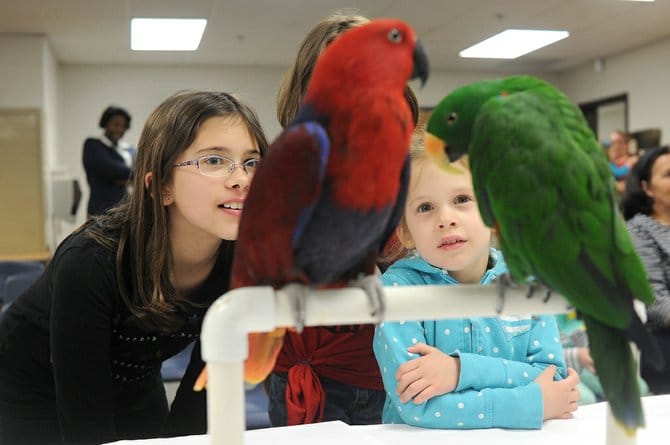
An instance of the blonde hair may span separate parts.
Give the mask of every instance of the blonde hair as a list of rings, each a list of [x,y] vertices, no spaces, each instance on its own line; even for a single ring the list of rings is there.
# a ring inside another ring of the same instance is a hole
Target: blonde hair
[[[389,239],[386,243],[378,259],[381,268],[384,269],[398,260],[407,256],[412,248],[409,244],[409,229],[407,226],[403,210],[401,218],[396,228]],[[428,159],[423,147],[423,139],[416,137],[412,142],[409,153],[410,158],[411,168],[415,169]]]
[[[344,32],[354,27],[360,26],[371,21],[366,17],[352,13],[336,12],[317,23],[304,38],[300,46],[294,62],[285,75],[280,86],[277,99],[277,117],[281,127],[286,128],[291,124],[297,114],[311,78],[314,67],[319,56],[328,45],[337,37]],[[409,85],[404,92],[412,113],[415,125],[418,123],[419,111],[418,100]]]

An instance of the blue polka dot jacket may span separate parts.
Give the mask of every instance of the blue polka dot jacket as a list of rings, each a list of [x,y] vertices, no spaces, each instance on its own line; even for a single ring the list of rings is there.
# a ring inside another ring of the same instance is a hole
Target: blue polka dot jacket
[[[377,326],[373,345],[387,394],[383,414],[383,423],[403,423],[420,427],[450,429],[503,428],[540,429],[543,422],[543,402],[540,387],[534,380],[550,364],[556,365],[558,371],[555,380],[567,376],[559,334],[554,316],[521,315],[514,317],[509,316],[417,321],[385,322]],[[455,391],[434,397],[421,405],[410,401],[402,404],[396,392],[397,382],[395,377],[398,367],[419,356],[406,351],[408,347],[420,341],[460,359],[460,374]],[[445,271],[429,264],[418,255],[399,260],[383,274],[382,281],[385,286],[432,285],[440,284],[455,285],[459,283]],[[488,269],[480,281],[486,285],[507,270],[502,254],[492,248]]]

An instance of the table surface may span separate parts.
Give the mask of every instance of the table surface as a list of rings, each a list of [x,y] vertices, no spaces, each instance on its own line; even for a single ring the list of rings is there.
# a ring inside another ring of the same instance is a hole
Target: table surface
[[[272,443],[274,445],[320,444],[327,445],[357,444],[376,445],[384,444],[407,445],[415,442],[423,445],[453,443],[509,445],[530,444],[538,445],[605,444],[606,404],[598,403],[580,407],[571,420],[547,420],[541,430],[515,430],[493,429],[469,430],[436,430],[400,425],[350,426],[341,422],[333,422],[287,427],[269,428],[245,432],[245,445],[251,445]],[[659,445],[668,441],[667,436],[670,431],[670,395],[643,397],[643,403],[647,426],[637,432],[637,445]],[[199,435],[167,439],[158,439],[114,442],[119,444],[173,445],[177,443],[188,445],[209,445],[208,435]]]

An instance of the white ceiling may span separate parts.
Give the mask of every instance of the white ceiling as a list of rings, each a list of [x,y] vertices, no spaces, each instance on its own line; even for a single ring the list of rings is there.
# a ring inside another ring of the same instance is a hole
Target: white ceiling
[[[286,66],[292,59],[299,43],[310,28],[319,20],[335,10],[350,7],[369,17],[395,17],[404,19],[414,27],[423,42],[433,67],[448,70],[500,70],[559,71],[592,62],[595,58],[611,56],[670,36],[670,1],[666,0],[644,3],[619,0],[0,0],[0,33],[44,34],[48,37],[57,59],[63,64],[156,64]],[[199,50],[195,52],[134,52],[129,49],[129,31],[131,17],[188,17],[209,19]],[[566,29],[572,34],[568,39],[512,61],[460,59],[457,55],[459,51],[506,28],[533,28]]]

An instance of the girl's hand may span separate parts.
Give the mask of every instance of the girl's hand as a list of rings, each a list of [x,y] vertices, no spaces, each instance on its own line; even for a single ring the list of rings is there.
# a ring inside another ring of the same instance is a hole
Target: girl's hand
[[[568,377],[559,381],[554,381],[553,378],[556,372],[556,365],[549,365],[535,380],[540,386],[543,398],[544,412],[544,420],[553,419],[567,419],[572,418],[572,412],[576,411],[578,407],[577,403],[580,397],[579,390],[575,387],[580,381],[579,374],[573,369],[568,367]]]
[[[448,393],[454,390],[458,383],[460,372],[460,359],[445,354],[436,348],[422,343],[417,343],[406,350],[411,353],[420,354],[421,357],[408,361],[399,367],[396,373],[396,379],[398,383],[396,391],[402,403],[412,400],[416,404],[424,403],[433,397]]]

